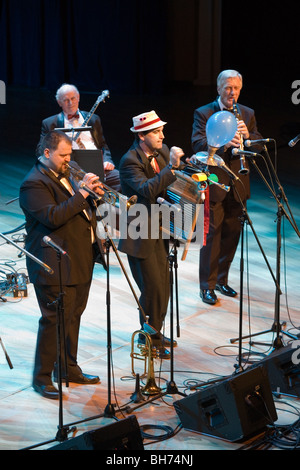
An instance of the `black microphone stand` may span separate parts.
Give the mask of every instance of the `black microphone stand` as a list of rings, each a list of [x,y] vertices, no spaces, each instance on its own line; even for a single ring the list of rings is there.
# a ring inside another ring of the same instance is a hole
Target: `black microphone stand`
[[[66,387],[69,387],[68,371],[65,336],[64,307],[63,297],[64,295],[62,282],[61,267],[61,252],[58,250],[56,250],[57,255],[59,279],[59,286],[60,290],[57,298],[52,304],[56,304],[56,314],[57,322],[56,320],[57,330],[57,379],[59,394],[59,420],[58,431],[56,436],[56,440],[60,442],[67,440],[69,431],[70,432],[76,429],[74,428],[70,429],[68,425],[64,426],[63,423],[63,405],[62,382],[63,378],[62,373],[62,367],[63,363],[62,358],[62,350],[64,350],[64,369],[65,375]]]
[[[57,351],[58,373],[59,397],[59,421],[58,430],[55,439],[49,440],[33,446],[28,447],[24,450],[28,450],[56,441],[63,441],[67,439],[67,434],[75,428],[69,429],[69,427],[63,425],[63,409],[62,386],[62,363],[61,359],[62,343],[62,336],[64,336],[63,300],[61,272],[61,253],[57,250],[57,252],[59,275],[60,292],[58,298],[52,303],[56,303],[57,329]],[[6,240],[10,244],[11,244],[24,254],[40,265],[50,274],[54,273],[53,269],[30,253],[26,250],[20,247],[15,243],[0,232],[0,236]],[[65,352],[65,368],[67,368],[66,351]],[[63,344],[65,349],[65,341],[63,337]],[[13,365],[8,361],[11,369]],[[68,380],[66,377],[66,383],[68,387]]]
[[[277,236],[276,253],[276,282],[275,303],[274,322],[270,329],[269,329],[243,337],[244,339],[272,332],[277,334],[273,343],[273,349],[278,349],[284,346],[280,333],[281,333],[295,340],[299,338],[283,330],[280,321],[280,296],[282,293],[280,287],[280,275],[281,253],[281,227],[283,214],[287,218],[298,236],[300,236],[299,231],[288,204],[288,201],[285,194],[267,150],[265,145],[264,149],[268,158],[272,171],[278,185],[279,193],[277,196],[272,188],[257,165],[255,159],[251,157],[251,162],[256,169],[277,203],[278,210],[277,211],[277,223],[276,232]],[[290,218],[282,203],[282,198],[289,209],[292,218]],[[233,342],[237,340],[230,340]]]
[[[9,234],[21,229],[26,225],[22,224],[16,229],[4,233],[0,233],[0,237],[4,239],[7,243],[12,245],[24,254],[29,257],[35,262],[41,265],[45,270],[51,274],[53,274],[53,270],[47,265],[26,250],[20,247],[14,242],[7,237],[6,238],[6,234]],[[0,342],[4,353],[8,364],[11,370],[12,368],[13,370],[13,366],[8,354],[0,337]],[[1,298],[0,296],[1,300],[5,301],[6,300]]]
[[[233,343],[239,340],[238,365],[234,367],[236,367],[236,372],[240,372],[243,368],[242,367],[242,339],[246,337],[242,337],[243,308],[243,283],[244,261],[244,226],[246,221],[251,228],[253,234],[259,247],[267,266],[276,286],[277,286],[277,281],[272,271],[271,267],[269,263],[259,240],[256,233],[251,220],[247,211],[245,204],[244,204],[236,187],[236,181],[240,180],[232,175],[231,179],[232,181],[232,187],[235,192],[237,196],[242,209],[242,215],[240,219],[242,224],[241,235],[241,250],[240,273],[240,288],[239,311],[239,334],[238,338],[231,339],[230,342]]]
[[[177,337],[180,337],[179,318],[178,288],[178,278],[177,274],[178,270],[178,247],[180,246],[180,242],[176,238],[170,251],[168,256],[169,266],[169,273],[170,295],[170,339],[171,343],[170,348],[170,379],[167,383],[167,387],[164,395],[171,394],[178,394],[183,396],[187,396],[183,393],[179,392],[174,379],[174,345],[173,341],[174,337],[174,282],[175,279],[175,295],[176,307],[177,329]],[[173,269],[174,267],[175,277],[173,274]]]
[[[56,441],[61,442],[68,440],[68,434],[77,430],[75,426],[70,428],[69,425],[63,425],[63,396],[62,389],[63,377],[65,380],[66,387],[69,387],[68,371],[66,347],[64,312],[64,307],[63,296],[64,296],[61,271],[61,251],[52,247],[56,251],[58,264],[59,286],[59,290],[58,297],[53,302],[48,304],[48,306],[55,305],[56,309],[56,329],[57,361],[56,368],[59,397],[59,409],[58,414],[59,418],[58,429],[55,439],[45,441],[33,446],[25,448],[28,450],[48,444]],[[62,361],[62,351],[64,356],[64,361]],[[63,365],[64,367],[64,378],[63,375]]]
[[[108,233],[107,227],[103,224],[106,234],[106,240],[105,244],[106,248],[106,262],[107,284],[106,298],[107,314],[107,363],[108,395],[108,402],[105,408],[103,416],[108,417],[115,417],[115,410],[114,406],[111,401],[111,366],[112,350],[111,327],[111,310],[110,287],[110,267],[109,252],[112,245],[112,241]]]
[[[13,369],[13,365],[8,354],[6,350],[3,342],[1,336],[0,338],[0,343],[6,359],[8,366],[9,364],[10,369]],[[0,300],[3,300],[1,296],[0,295]]]

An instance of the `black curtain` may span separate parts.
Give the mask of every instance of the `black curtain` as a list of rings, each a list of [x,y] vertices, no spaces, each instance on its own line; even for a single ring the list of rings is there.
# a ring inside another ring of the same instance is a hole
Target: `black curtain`
[[[142,0],[54,0],[0,0],[0,78],[8,85],[13,85],[54,89],[64,82],[74,83],[81,89],[97,90],[108,88],[114,92],[127,93],[156,93],[162,90],[165,78],[165,59],[166,3],[162,0],[154,0],[150,2]]]

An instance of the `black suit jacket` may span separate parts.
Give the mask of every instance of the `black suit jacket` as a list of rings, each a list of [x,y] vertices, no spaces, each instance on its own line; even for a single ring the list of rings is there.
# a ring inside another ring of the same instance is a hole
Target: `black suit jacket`
[[[129,197],[135,195],[138,197],[136,206],[131,207],[133,213],[140,203],[145,209],[146,217],[137,219],[142,226],[142,233],[145,227],[148,234],[146,238],[133,239],[125,234],[121,232],[121,237],[125,236],[120,241],[118,247],[119,250],[133,256],[140,258],[146,258],[151,255],[155,247],[155,239],[151,239],[151,204],[157,204],[157,198],[161,197],[165,198],[167,187],[177,179],[168,167],[170,159],[170,155],[168,147],[164,144],[158,155],[157,160],[160,170],[159,174],[155,174],[148,159],[136,142],[121,159],[119,168],[122,193]],[[134,224],[135,217],[133,216],[128,218],[128,224]]]
[[[89,121],[88,126],[92,126],[91,134],[97,148],[103,151],[103,161],[113,163],[110,151],[105,139],[101,122],[100,117],[97,115],[93,114]],[[64,116],[63,112],[58,114],[47,118],[42,121],[41,131],[40,135],[40,139],[36,149],[36,155],[39,156],[42,154],[42,141],[45,135],[52,130],[56,128],[64,128]],[[80,111],[84,119],[85,119],[89,112]]]
[[[38,162],[23,180],[20,189],[19,201],[26,218],[26,233],[25,248],[31,254],[54,270],[54,274],[50,274],[39,264],[27,256],[27,265],[30,281],[35,284],[59,285],[57,252],[43,242],[43,237],[48,236],[68,254],[61,257],[61,268],[63,285],[75,285],[91,281],[95,257],[99,252],[91,242],[91,229],[96,234],[95,202],[84,198],[81,193],[77,191],[73,197],[64,186],[49,169]],[[91,221],[87,217],[82,210],[92,208]]]
[[[191,142],[193,151],[195,153],[208,150],[206,135],[206,124],[208,120],[212,115],[220,110],[218,100],[204,106],[197,108],[194,112],[194,117]],[[224,147],[220,147],[215,153],[222,158],[228,168],[236,174],[239,178],[236,184],[236,188],[240,195],[242,200],[247,200],[250,196],[250,182],[249,175],[242,175],[238,173],[241,167],[240,156],[232,156],[232,147],[224,151]],[[238,103],[237,106],[241,119],[245,122],[250,134],[250,140],[255,140],[263,138],[258,130],[254,110],[248,107]],[[210,166],[209,171],[217,175],[220,183],[226,184],[226,186],[230,185],[231,179],[224,169],[214,166]],[[211,201],[220,201],[225,198],[226,192],[213,184],[209,184],[209,197]],[[247,157],[245,166],[249,168]],[[238,199],[236,193],[234,198]]]

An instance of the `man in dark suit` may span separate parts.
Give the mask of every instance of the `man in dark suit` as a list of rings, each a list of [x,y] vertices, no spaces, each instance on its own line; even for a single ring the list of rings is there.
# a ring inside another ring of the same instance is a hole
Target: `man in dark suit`
[[[62,108],[62,112],[56,115],[48,117],[42,121],[40,139],[36,149],[36,155],[40,156],[43,143],[43,138],[48,132],[57,128],[81,127],[89,112],[79,110],[80,95],[78,90],[74,85],[64,84],[56,91],[56,98],[58,105]],[[87,131],[82,132],[76,142],[73,142],[73,149],[101,149],[103,156],[103,162],[105,178],[105,184],[117,191],[120,191],[120,186],[119,173],[115,166],[111,156],[111,153],[105,139],[100,117],[94,113],[87,124],[92,127],[91,132]]]
[[[122,192],[127,196],[137,195],[137,203],[134,208],[138,207],[143,217],[138,219],[138,226],[135,234],[128,232],[125,236],[121,233],[118,249],[127,254],[131,272],[141,292],[140,302],[145,315],[149,317],[149,323],[159,332],[152,336],[152,342],[159,352],[160,358],[169,359],[169,351],[164,347],[170,345],[170,340],[164,336],[161,332],[168,305],[169,297],[168,239],[162,239],[161,231],[157,237],[151,236],[152,221],[151,216],[151,206],[157,203],[157,197],[165,197],[167,187],[176,180],[173,168],[179,167],[183,151],[177,147],[168,148],[163,142],[164,138],[163,130],[166,123],[160,120],[154,110],[134,117],[132,131],[135,135],[135,142],[126,154],[121,159],[119,168]],[[141,329],[146,321],[140,313]],[[129,225],[134,228],[134,220],[129,217]]]
[[[65,331],[65,344],[61,337],[62,351],[65,345],[67,361],[67,371],[70,382],[87,384],[99,382],[99,377],[84,374],[77,363],[78,336],[81,316],[86,306],[91,283],[94,263],[100,252],[96,232],[95,200],[87,190],[78,188],[67,171],[67,165],[71,160],[72,144],[69,138],[62,131],[52,131],[45,136],[43,154],[22,182],[20,189],[19,201],[26,218],[26,236],[25,247],[28,252],[52,269],[53,274],[28,256],[26,260],[30,282],[33,283],[41,312],[37,340],[33,378],[33,386],[36,391],[46,398],[58,399],[58,391],[52,383],[52,372],[57,375],[55,364],[57,360],[57,308],[61,287],[63,290],[61,308],[63,312]],[[88,172],[83,179],[85,187],[100,195],[104,193],[99,187],[98,176]],[[62,354],[63,374],[65,374],[64,354]],[[52,242],[61,250],[59,263],[59,255]]]
[[[192,148],[195,153],[208,150],[206,131],[206,124],[208,120],[214,113],[224,110],[233,111],[233,105],[237,106],[237,132],[231,141],[217,150],[217,155],[223,159],[226,166],[239,178],[235,180],[221,167],[213,166],[208,168],[210,172],[217,174],[220,182],[226,185],[231,185],[231,190],[227,192],[213,184],[209,185],[209,198],[210,216],[209,231],[206,238],[206,243],[200,250],[199,278],[200,282],[200,296],[205,303],[215,305],[218,300],[214,290],[216,289],[223,294],[233,297],[238,293],[228,285],[228,276],[230,267],[238,245],[241,229],[242,207],[239,196],[244,204],[250,196],[249,166],[247,160],[231,154],[233,149],[241,147],[246,139],[255,140],[263,138],[258,131],[254,110],[237,102],[243,85],[241,74],[234,70],[225,70],[219,74],[217,81],[217,90],[219,95],[215,101],[196,109],[194,113],[192,136]]]

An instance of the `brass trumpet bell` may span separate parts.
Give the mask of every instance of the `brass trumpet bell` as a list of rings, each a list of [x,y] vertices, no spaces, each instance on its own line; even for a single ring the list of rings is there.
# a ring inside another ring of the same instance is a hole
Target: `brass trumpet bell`
[[[101,182],[101,188],[104,193],[102,196],[98,194],[87,187],[82,180],[86,173],[83,169],[76,165],[76,167],[71,164],[72,162],[66,165],[68,170],[73,177],[78,183],[79,187],[88,191],[91,195],[97,201],[101,201],[109,204],[118,208],[122,206],[128,210],[132,205],[136,204],[138,196],[134,195],[129,198],[106,185],[106,184]]]
[[[156,356],[156,348],[152,346],[152,342],[150,334],[149,334],[143,330],[138,330],[133,333],[131,341],[131,354],[132,374],[134,377],[138,374],[135,373],[135,365],[134,361],[139,360],[144,362],[144,374],[140,377],[147,377],[146,384],[141,390],[142,394],[147,395],[156,395],[161,392],[161,388],[157,386],[155,381],[154,370],[154,365],[153,363]],[[145,344],[138,344],[139,353],[135,349],[135,339],[136,335],[140,335],[144,336],[145,340]]]

